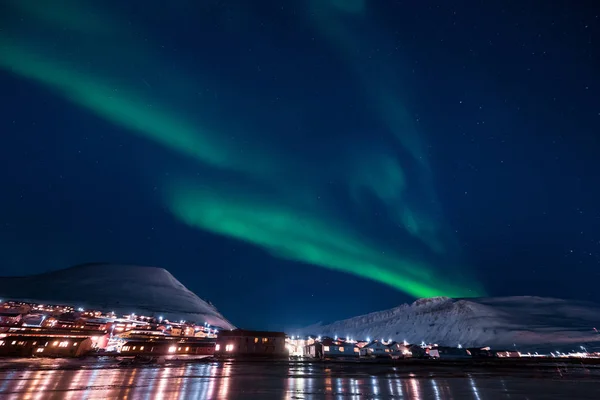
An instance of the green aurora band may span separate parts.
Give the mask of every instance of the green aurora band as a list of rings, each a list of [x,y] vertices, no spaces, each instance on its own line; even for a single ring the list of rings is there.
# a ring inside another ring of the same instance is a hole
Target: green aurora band
[[[380,29],[373,29],[377,24],[369,23],[367,0],[308,0],[309,18],[313,21],[319,33],[330,41],[332,45],[353,69],[358,80],[369,97],[379,118],[419,165],[421,173],[420,179],[428,182],[426,197],[437,201],[431,182],[432,178],[422,138],[419,134],[412,118],[398,95],[404,90],[402,83],[398,79],[400,63],[393,51],[395,44],[389,42],[386,36],[382,36]],[[439,238],[438,226],[441,222],[441,212],[437,215],[438,224],[434,224],[426,215],[417,215],[417,209],[408,210],[398,206],[404,202],[401,194],[382,196],[377,188],[373,188],[376,194],[387,204],[396,204],[392,216],[415,236],[419,238],[437,253],[443,253],[446,246]],[[364,53],[368,53],[370,62],[365,62]]]
[[[448,296],[455,297],[465,296],[468,292],[462,288],[447,284],[445,278],[439,279],[427,266],[415,262],[403,261],[399,256],[376,251],[356,237],[342,230],[332,221],[325,221],[313,218],[310,214],[303,214],[297,210],[290,210],[264,200],[239,202],[235,195],[229,196],[204,190],[190,189],[190,185],[178,184],[175,189],[169,191],[171,198],[169,203],[177,216],[190,225],[200,227],[224,235],[252,243],[267,249],[275,256],[287,259],[304,262],[350,273],[390,285],[416,297]]]
[[[237,184],[226,185],[207,172],[201,179],[187,178],[185,172],[166,180],[161,188],[167,207],[172,214],[187,225],[259,246],[274,256],[345,272],[386,284],[416,297],[444,296],[461,297],[483,295],[477,285],[464,278],[450,261],[442,275],[439,271],[440,261],[431,262],[401,249],[396,244],[380,243],[338,214],[324,190],[330,181],[343,182],[350,198],[360,208],[364,193],[378,198],[393,219],[397,220],[404,236],[412,238],[404,247],[418,242],[436,253],[443,254],[446,242],[440,235],[439,217],[422,211],[408,196],[414,181],[409,178],[397,159],[366,147],[357,153],[350,152],[334,163],[317,163],[267,140],[260,142],[252,132],[235,132],[251,143],[240,154],[239,147],[224,135],[225,128],[203,121],[202,103],[189,106],[191,95],[202,90],[197,74],[171,74],[161,77],[169,91],[151,90],[139,76],[138,66],[151,75],[169,63],[131,32],[139,32],[141,28],[122,23],[118,17],[96,12],[91,1],[62,0],[60,8],[43,7],[33,0],[12,0],[13,22],[23,18],[34,21],[38,29],[31,31],[13,23],[0,33],[0,68],[45,86],[61,97],[132,133],[158,144],[173,153],[192,160],[209,172],[234,174]],[[415,128],[396,95],[374,84],[375,104],[380,104],[381,119],[390,125],[390,130],[420,165],[426,193],[432,199],[429,171]],[[57,48],[50,44],[62,35],[66,26],[76,34],[79,46]],[[333,5],[350,13],[362,13],[364,6],[362,1],[332,0]],[[351,40],[344,27],[338,22],[332,41]],[[97,60],[100,66],[91,68],[89,58]],[[366,76],[360,76],[365,86],[372,86]],[[321,24],[332,16],[323,14]],[[80,23],[91,17],[89,25]],[[160,100],[166,97],[170,99],[168,104]]]

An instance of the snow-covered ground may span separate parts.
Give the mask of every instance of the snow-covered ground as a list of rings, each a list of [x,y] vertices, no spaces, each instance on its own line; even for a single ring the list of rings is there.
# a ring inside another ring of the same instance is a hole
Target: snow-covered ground
[[[0,277],[0,298],[4,300],[9,299],[55,304],[64,304],[91,309],[99,309],[103,311],[114,311],[118,314],[159,315],[171,320],[179,320],[194,321],[200,323],[206,322],[229,330],[235,327],[220,314],[214,306],[208,303],[189,290],[167,271],[161,268],[110,264],[88,264],[37,275],[21,277]]]
[[[348,337],[363,339],[406,340],[412,343],[435,343],[452,346],[490,346],[512,348],[516,345],[522,348],[545,348],[556,345],[565,346],[579,350],[579,346],[588,346],[592,347],[600,345],[600,335],[593,329],[600,326],[600,305],[585,302],[526,296],[510,297],[459,299],[441,297],[417,300],[413,303],[324,325],[318,324],[303,329],[301,333],[314,335]]]

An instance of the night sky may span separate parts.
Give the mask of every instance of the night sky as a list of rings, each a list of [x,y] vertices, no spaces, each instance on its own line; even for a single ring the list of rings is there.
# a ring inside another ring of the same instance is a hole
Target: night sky
[[[248,328],[281,329],[335,320],[395,306],[419,297],[446,295],[453,297],[535,295],[600,301],[597,285],[600,278],[600,6],[591,1],[513,1],[217,0],[127,1],[56,0],[50,8],[47,1],[5,0],[0,6],[0,273],[7,275],[38,273],[87,262],[113,262],[163,267],[201,297],[212,301],[234,324]]]

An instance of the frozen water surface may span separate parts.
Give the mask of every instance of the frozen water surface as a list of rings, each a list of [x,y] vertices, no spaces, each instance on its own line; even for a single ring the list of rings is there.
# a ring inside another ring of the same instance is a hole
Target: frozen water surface
[[[48,360],[41,364],[7,361],[0,363],[0,398],[5,399],[239,399],[471,399],[600,399],[600,370],[573,366],[540,369],[530,368],[507,369],[495,372],[481,369],[437,367],[369,365],[266,363],[167,363],[161,366],[147,366],[120,368],[109,362],[73,364]]]

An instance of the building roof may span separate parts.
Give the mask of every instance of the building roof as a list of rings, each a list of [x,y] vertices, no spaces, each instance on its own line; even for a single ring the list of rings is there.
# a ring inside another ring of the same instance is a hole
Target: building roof
[[[8,332],[4,333],[8,336],[40,336],[55,337],[83,337],[102,336],[108,333],[106,331],[96,330],[77,329],[77,330],[68,329],[52,328],[11,328]]]
[[[356,346],[356,344],[351,342],[347,342],[339,339],[337,340],[330,338],[326,338],[319,342],[314,342],[316,343],[320,343],[327,346],[352,346],[352,347]]]
[[[127,345],[146,345],[150,344],[157,345],[170,345],[179,344],[192,345],[202,347],[214,347],[216,342],[212,341],[188,340],[192,338],[149,338],[145,340],[138,338],[133,339],[125,339]]]
[[[15,335],[7,336],[4,340],[32,341],[36,341],[40,342],[45,341],[50,341],[66,339],[76,342],[79,342],[85,340],[90,339],[90,336],[72,336],[68,335],[60,336],[53,336],[45,335],[35,336],[27,334],[21,334]]]
[[[379,346],[384,347],[384,348],[389,346],[379,341],[375,340],[368,343],[368,344],[363,347],[364,348],[369,348]]]
[[[17,311],[2,311],[4,312],[0,312],[0,316],[5,317],[15,317],[20,315],[24,313]]]

